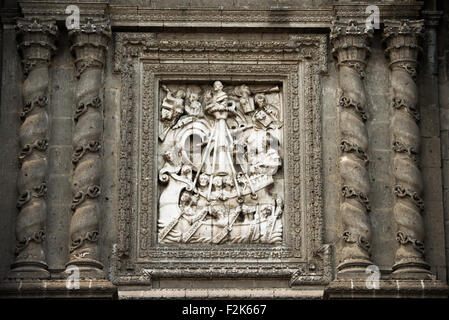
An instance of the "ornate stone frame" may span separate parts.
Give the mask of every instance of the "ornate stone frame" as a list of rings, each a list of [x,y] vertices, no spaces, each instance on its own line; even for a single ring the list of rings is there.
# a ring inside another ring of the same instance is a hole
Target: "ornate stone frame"
[[[193,40],[161,40],[151,33],[117,33],[115,39],[115,71],[120,73],[122,82],[120,115],[119,204],[116,220],[118,234],[112,265],[112,281],[117,284],[145,284],[152,278],[190,278],[194,277],[213,278],[263,277],[290,279],[290,285],[313,284],[325,284],[331,281],[330,246],[323,243],[323,224],[321,161],[321,91],[320,73],[327,71],[327,35],[304,34],[290,35],[284,41],[232,40],[197,41]],[[217,80],[282,82],[285,108],[284,130],[285,224],[289,226],[284,232],[289,235],[282,246],[258,245],[187,245],[169,246],[156,243],[157,189],[157,167],[152,164],[156,162],[158,108],[156,102],[160,80],[192,81]]]

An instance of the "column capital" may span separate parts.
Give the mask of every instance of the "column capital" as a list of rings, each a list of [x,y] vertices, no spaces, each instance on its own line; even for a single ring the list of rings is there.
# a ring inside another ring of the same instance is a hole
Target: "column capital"
[[[385,25],[383,33],[383,41],[386,45],[385,54],[390,61],[389,67],[393,70],[394,69],[401,68],[408,72],[414,80],[416,77],[417,72],[416,70],[418,55],[422,50],[420,43],[424,34],[424,20],[402,20],[400,21],[385,21]]]
[[[76,59],[75,62],[77,73],[77,78],[82,73],[89,68],[103,68],[105,60],[105,50],[106,52],[108,42],[111,36],[111,29],[109,20],[105,18],[87,18],[84,22],[80,23],[80,27],[69,31],[69,35],[72,41],[72,45],[71,49]]]
[[[56,50],[54,43],[58,33],[58,28],[56,25],[56,21],[52,20],[33,18],[19,18],[16,22],[16,31],[19,43],[18,48],[23,58],[24,72],[26,75],[35,67],[49,64],[51,56]]]
[[[338,62],[338,65],[344,64],[355,68],[360,74],[363,79],[363,71],[366,65],[366,60],[370,53],[370,45],[369,40],[373,34],[373,29],[369,27],[364,23],[352,20],[348,22],[333,21],[331,29],[330,38],[332,46],[332,53],[334,57]]]

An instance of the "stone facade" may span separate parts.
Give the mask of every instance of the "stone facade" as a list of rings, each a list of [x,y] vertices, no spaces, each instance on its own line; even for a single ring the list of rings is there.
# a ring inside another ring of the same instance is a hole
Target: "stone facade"
[[[223,1],[137,1],[2,1],[0,51],[2,72],[0,126],[3,213],[0,217],[0,293],[2,297],[163,298],[216,298],[321,299],[391,297],[449,297],[448,279],[449,111],[448,53],[449,5],[444,1],[307,1],[253,0]]]

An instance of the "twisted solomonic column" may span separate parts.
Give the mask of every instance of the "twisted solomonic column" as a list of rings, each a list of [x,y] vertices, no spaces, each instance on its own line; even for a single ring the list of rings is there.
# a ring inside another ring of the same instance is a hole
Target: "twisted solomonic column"
[[[370,187],[369,182],[367,150],[368,146],[368,137],[365,122],[367,118],[365,112],[366,97],[363,84],[364,72],[366,65],[366,60],[370,52],[369,45],[369,38],[372,34],[372,29],[367,29],[365,25],[352,21],[348,23],[334,22],[332,28],[330,36],[333,47],[333,54],[337,61],[338,68],[340,92],[338,104],[340,108],[339,117],[340,147],[341,151],[339,165],[342,199],[340,209],[343,230],[342,234],[343,246],[341,253],[341,262],[337,268],[339,277],[355,277],[359,276],[366,277],[365,270],[367,266],[372,264],[370,257],[371,228],[368,213],[370,209],[368,197]]]
[[[103,69],[105,61],[105,53],[111,32],[109,23],[105,20],[94,20],[90,19],[85,23],[80,25],[80,28],[69,31],[73,42],[72,50],[76,58],[75,63],[78,81],[76,91],[76,107],[74,115],[75,127],[73,137],[73,151],[72,160],[74,168],[72,179],[72,189],[73,197],[71,207],[73,214],[70,226],[70,259],[66,267],[74,265],[80,268],[82,272],[90,272],[96,276],[102,275],[98,242],[100,233],[99,228],[101,209],[100,198],[101,188],[100,184],[102,173],[102,158],[101,151],[103,127]]]
[[[386,21],[383,35],[386,46],[385,54],[389,57],[392,116],[390,122],[392,148],[394,152],[392,167],[392,172],[394,179],[393,192],[395,196],[395,202],[393,210],[395,220],[397,227],[396,238],[399,244],[395,256],[395,262],[393,268],[393,275],[402,278],[427,278],[430,274],[428,270],[429,266],[424,259],[424,228],[422,214],[424,208],[421,196],[423,185],[421,172],[418,166],[418,157],[420,146],[420,130],[418,125],[419,115],[417,104],[418,100],[418,93],[415,81],[418,55],[420,50],[419,41],[423,31],[423,21]]]
[[[47,210],[46,197],[47,189],[46,180],[48,172],[48,157],[46,152],[49,138],[49,119],[47,110],[49,93],[49,65],[52,54],[55,50],[54,42],[58,29],[53,21],[32,19],[18,19],[17,24],[17,34],[20,41],[19,47],[23,58],[23,69],[26,77],[23,86],[23,108],[20,113],[22,123],[19,130],[19,138],[21,151],[18,157],[20,167],[17,184],[19,195],[17,202],[17,207],[19,211],[16,222],[16,258],[11,267],[13,275],[19,277],[44,278],[49,276],[46,262],[44,241]]]

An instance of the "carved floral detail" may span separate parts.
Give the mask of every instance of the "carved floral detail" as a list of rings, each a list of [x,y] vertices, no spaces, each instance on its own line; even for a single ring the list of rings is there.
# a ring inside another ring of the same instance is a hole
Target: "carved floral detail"
[[[343,152],[353,153],[359,158],[364,161],[365,164],[368,164],[368,157],[363,149],[356,144],[349,142],[351,141],[345,140],[343,139],[340,143],[340,150]]]
[[[41,139],[43,140],[38,140],[33,142],[32,144],[28,144],[24,145],[19,155],[19,164],[21,165],[26,157],[30,156],[33,152],[35,150],[42,151],[42,152],[47,150],[48,144],[48,140],[46,139]]]
[[[76,147],[72,156],[72,161],[74,164],[78,163],[83,156],[87,153],[89,152],[93,153],[98,152],[101,148],[100,142],[98,141],[90,141],[86,144],[81,146]]]
[[[341,96],[340,98],[339,105],[344,108],[353,108],[356,113],[358,113],[363,121],[365,121],[367,120],[367,116],[365,111],[361,103],[355,101],[351,99],[344,96]]]
[[[367,196],[364,193],[360,192],[359,192],[354,188],[347,186],[343,186],[342,189],[342,193],[343,197],[348,198],[354,198],[358,200],[359,202],[365,206],[367,211],[369,212],[371,209],[370,210],[369,200]]]
[[[403,108],[404,109],[412,116],[418,121],[420,120],[420,116],[418,111],[414,105],[410,102],[405,99],[394,97],[393,97],[391,105],[393,108],[398,110]]]
[[[393,192],[397,197],[402,198],[409,197],[420,210],[423,211],[424,209],[424,202],[417,192],[412,191],[407,189],[400,185],[397,185],[393,186]]]
[[[29,237],[25,237],[17,241],[15,252],[17,256],[21,251],[22,251],[28,246],[30,242],[41,243],[45,240],[46,236],[45,237],[45,232],[42,230],[38,230],[40,231],[36,231],[33,235]]]
[[[83,203],[87,198],[94,199],[98,197],[101,194],[99,186],[94,185],[92,186],[87,187],[86,191],[78,191],[73,198],[71,207],[72,211],[75,211],[77,207]]]
[[[420,241],[409,236],[404,234],[403,232],[398,232],[396,238],[399,243],[403,245],[408,245],[406,244],[411,243],[415,249],[424,254],[425,250],[424,242],[422,241]]]
[[[74,252],[74,251],[82,246],[84,242],[88,241],[89,242],[97,242],[98,240],[99,232],[97,231],[88,231],[84,236],[76,238],[77,239],[72,240],[70,248],[70,253]],[[79,252],[81,253],[74,255],[79,259],[81,259],[85,257],[91,253],[87,252]]]
[[[34,110],[35,107],[42,107],[40,108],[46,107],[48,103],[48,99],[47,96],[43,95],[44,96],[39,96],[33,100],[26,103],[23,108],[22,112],[20,113],[20,117],[22,121],[24,121],[29,113]]]
[[[356,244],[361,247],[365,250],[369,252],[371,251],[371,246],[369,241],[364,237],[360,235],[356,235],[352,233],[349,231],[344,231],[342,237],[343,238],[345,242],[352,244]]]
[[[26,204],[31,201],[32,197],[36,198],[40,198],[45,196],[47,192],[47,187],[45,183],[43,183],[40,185],[32,188],[32,191],[27,191],[19,195],[19,197],[17,201],[17,208],[20,209]]]
[[[83,103],[79,104],[75,111],[74,120],[77,121],[81,116],[87,112],[88,108],[95,108],[97,109],[101,108],[102,102],[101,98],[99,97],[95,97],[95,98],[90,101],[91,102]]]

